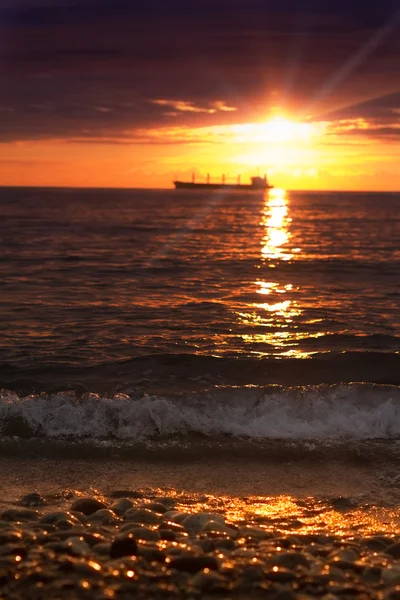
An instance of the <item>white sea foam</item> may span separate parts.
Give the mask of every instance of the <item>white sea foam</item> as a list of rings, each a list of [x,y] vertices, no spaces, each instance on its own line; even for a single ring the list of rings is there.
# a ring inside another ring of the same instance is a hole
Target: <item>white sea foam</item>
[[[12,392],[3,390],[0,395],[0,435],[42,436],[50,438],[67,437],[140,441],[156,436],[197,433],[213,436],[227,434],[237,437],[248,437],[256,439],[292,439],[296,440],[319,439],[355,439],[400,438],[400,387],[366,384],[331,385],[289,389],[274,386],[267,388],[246,387],[238,388],[217,388],[207,392],[171,397],[150,396],[134,397],[122,394],[107,398],[94,394],[78,399],[70,392],[22,397]]]

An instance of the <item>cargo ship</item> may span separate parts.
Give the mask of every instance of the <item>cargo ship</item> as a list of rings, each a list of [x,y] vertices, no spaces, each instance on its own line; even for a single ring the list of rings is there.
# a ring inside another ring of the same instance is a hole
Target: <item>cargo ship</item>
[[[210,182],[210,178],[207,174],[207,182],[196,182],[194,174],[193,173],[191,182],[177,181],[173,181],[176,189],[208,190],[229,190],[252,191],[260,191],[273,188],[273,186],[268,183],[266,175],[263,177],[257,176],[251,177],[251,183],[245,184],[240,183],[240,175],[238,178],[237,183],[226,183],[225,176],[222,176],[222,183],[214,183]]]

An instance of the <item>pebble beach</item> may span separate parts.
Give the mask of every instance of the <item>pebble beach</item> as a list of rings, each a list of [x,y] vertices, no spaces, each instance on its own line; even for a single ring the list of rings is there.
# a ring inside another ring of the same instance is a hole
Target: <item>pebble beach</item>
[[[105,485],[103,490],[86,486],[82,489],[56,487],[55,467],[66,470],[66,466],[49,461],[41,466],[49,472],[36,489],[21,494],[27,484],[4,490],[0,507],[0,597],[9,599],[76,598],[209,598],[259,598],[267,596],[281,600],[316,597],[331,600],[357,597],[396,600],[400,599],[400,512],[393,500],[398,492],[396,487],[392,492],[392,503],[378,506],[370,502],[371,498],[354,487],[348,495],[337,494],[340,484],[330,486],[331,494],[323,496],[307,495],[312,489],[305,489],[303,494],[235,495],[233,489],[225,488],[229,493],[202,493],[188,490],[191,478],[188,474],[186,490],[169,487],[118,487]],[[142,466],[137,481],[151,480],[160,481],[159,472],[150,463],[147,470]],[[96,467],[87,462],[86,478],[96,480]],[[175,470],[190,473],[190,468],[179,465]],[[70,481],[78,479],[81,465],[77,464],[74,477]],[[138,471],[137,466],[125,465],[125,470]],[[18,472],[18,462],[10,462],[14,472]],[[221,466],[215,465],[216,472],[222,477]]]

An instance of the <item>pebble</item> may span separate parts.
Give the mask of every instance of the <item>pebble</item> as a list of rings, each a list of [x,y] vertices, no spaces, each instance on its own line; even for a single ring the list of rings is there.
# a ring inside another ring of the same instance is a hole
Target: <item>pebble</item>
[[[122,498],[111,504],[110,508],[113,512],[119,516],[123,516],[127,511],[133,507],[133,502],[128,498]]]
[[[398,542],[393,544],[392,544],[385,549],[385,553],[390,555],[391,556],[396,559],[400,559],[400,542]]]
[[[201,512],[196,514],[192,514],[188,516],[181,521],[182,526],[190,532],[199,532],[209,523],[218,524],[224,527],[224,518],[220,515],[212,513]]]
[[[105,525],[113,525],[119,522],[121,520],[117,516],[112,510],[108,509],[100,509],[95,512],[89,516],[88,521],[91,523],[95,522],[99,522]]]
[[[160,515],[167,512],[167,510],[166,506],[158,502],[150,502],[148,503],[142,503],[138,505],[138,508],[145,508],[150,510]]]
[[[67,511],[53,511],[43,515],[40,519],[40,523],[45,524],[53,524],[62,521],[66,521],[74,523],[81,523],[71,512]]]
[[[150,529],[149,528],[131,523],[127,528],[126,526],[121,528],[121,532],[133,533],[138,539],[148,541],[159,541],[161,538],[160,534],[158,531]]]
[[[74,511],[82,513],[87,516],[91,515],[97,511],[101,509],[107,508],[104,503],[94,498],[86,497],[88,498],[81,498],[75,501],[71,507],[71,511]]]
[[[217,559],[211,556],[183,556],[172,559],[168,565],[171,569],[175,569],[192,573],[195,573],[204,569],[217,570],[219,565]]]
[[[120,558],[125,556],[129,556],[136,555],[137,551],[137,543],[135,537],[133,533],[128,533],[123,535],[117,536],[110,546],[110,558]]]
[[[0,515],[0,518],[5,521],[27,521],[38,520],[40,516],[39,512],[35,510],[27,509],[12,508],[2,512]]]
[[[159,524],[161,520],[159,515],[156,514],[150,510],[146,508],[132,508],[124,513],[124,521],[129,521],[137,523],[146,524]]]
[[[28,507],[35,506],[41,506],[46,504],[45,500],[40,496],[41,495],[35,492],[34,492],[26,495],[21,499],[21,505],[24,506]]]
[[[223,511],[223,500],[215,504],[217,512],[202,510],[195,511],[197,498],[178,498],[128,490],[116,490],[102,502],[90,496],[73,500],[62,495],[51,504],[23,505],[24,497],[17,505],[4,509],[0,515],[0,584],[4,589],[3,596],[17,600],[28,597],[32,600],[91,598],[95,600],[109,600],[128,597],[180,598],[199,600],[203,597],[222,598],[268,597],[272,600],[293,600],[317,597],[323,600],[339,600],[352,597],[367,598],[371,600],[400,600],[400,535],[378,534],[369,537],[336,536],[321,530],[302,534],[294,524],[291,533],[283,534],[273,523],[267,527],[266,520],[234,520],[229,510]],[[348,510],[348,503],[339,499],[337,509]],[[295,519],[281,519],[291,524]],[[41,513],[32,506],[40,506]]]
[[[226,536],[235,538],[238,534],[238,530],[232,528],[214,520],[210,520],[205,523],[201,530],[203,532],[215,533],[221,537],[224,533]]]

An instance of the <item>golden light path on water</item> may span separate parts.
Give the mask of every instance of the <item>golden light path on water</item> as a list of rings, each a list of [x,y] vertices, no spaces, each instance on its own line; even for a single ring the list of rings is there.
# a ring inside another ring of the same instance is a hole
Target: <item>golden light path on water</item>
[[[257,528],[260,536],[262,532],[286,535],[306,535],[310,534],[342,536],[346,538],[381,534],[392,535],[399,531],[400,515],[398,506],[353,505],[349,501],[349,506],[345,505],[346,498],[337,497],[338,505],[334,505],[328,500],[323,500],[314,497],[298,498],[288,495],[234,497],[221,495],[190,493],[170,488],[169,490],[161,489],[154,491],[174,500],[175,510],[187,513],[214,512],[223,515],[226,522],[236,526],[245,525],[250,528]],[[104,500],[103,495],[97,491],[97,499]],[[76,495],[82,495],[77,490]],[[245,536],[242,543],[245,544]]]
[[[325,501],[312,497],[301,499],[288,495],[280,495],[264,497],[254,496],[243,498],[207,495],[207,504],[196,502],[196,495],[193,495],[190,511],[195,512],[215,510],[223,513],[227,521],[235,524],[242,523],[260,528],[266,532],[280,532],[285,535],[326,534],[342,535],[346,537],[360,535],[373,535],[379,532],[390,534],[398,531],[400,523],[400,515],[398,507],[367,506],[345,505],[341,506],[339,497],[337,507]],[[179,492],[177,498],[179,507]],[[184,509],[184,504],[179,508]]]
[[[301,247],[292,247],[290,226],[292,221],[290,215],[290,205],[286,191],[278,188],[269,191],[264,198],[260,224],[265,229],[261,241],[261,268],[264,273],[267,269],[271,276],[267,278],[260,278],[255,280],[256,292],[262,296],[275,296],[279,293],[283,299],[278,301],[274,300],[252,303],[249,307],[249,311],[242,311],[238,313],[239,320],[242,324],[260,327],[260,333],[242,335],[243,341],[248,343],[267,344],[278,350],[280,356],[303,358],[310,356],[314,352],[305,352],[293,347],[298,345],[300,340],[311,337],[315,338],[323,336],[322,332],[312,332],[297,331],[296,318],[300,317],[303,312],[297,301],[293,299],[293,293],[299,291],[290,283],[280,281],[279,264],[294,260],[301,255]],[[291,294],[290,300],[284,297]],[[285,350],[289,344],[291,348]]]

